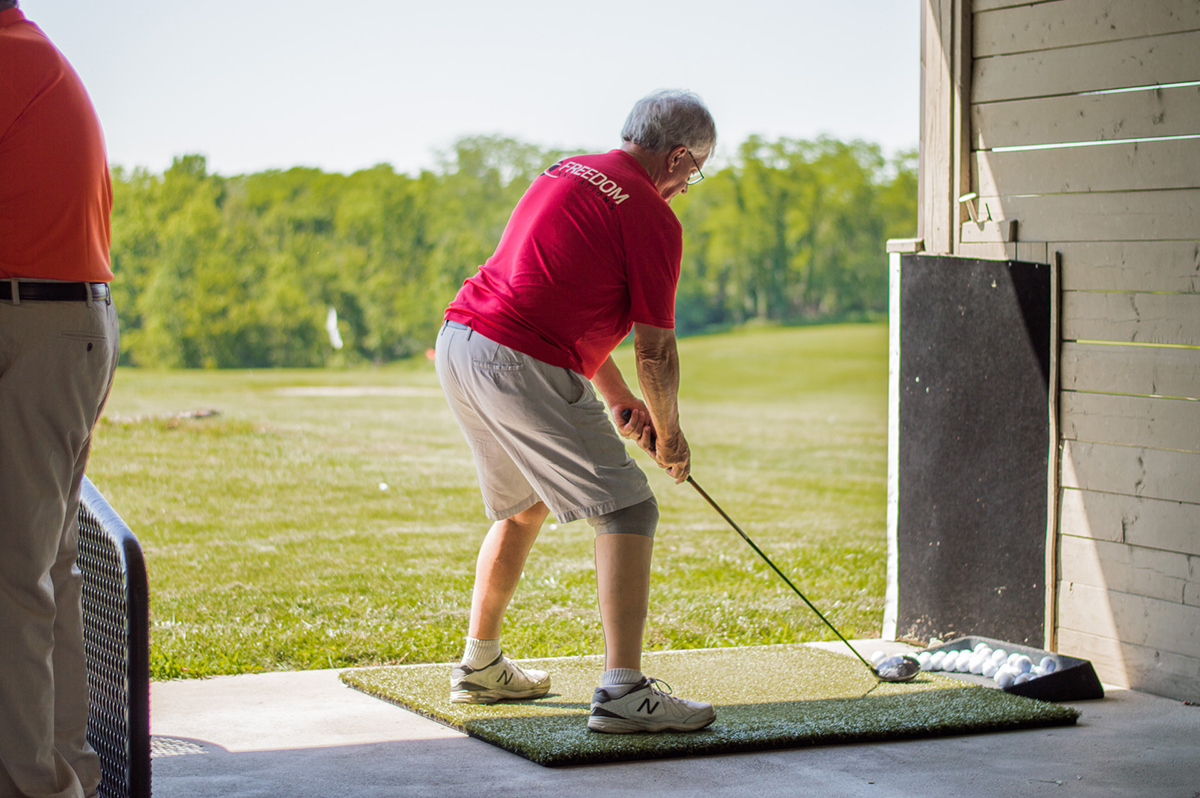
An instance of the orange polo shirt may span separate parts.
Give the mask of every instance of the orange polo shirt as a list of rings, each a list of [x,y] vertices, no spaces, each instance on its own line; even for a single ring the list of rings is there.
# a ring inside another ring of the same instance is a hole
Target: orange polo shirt
[[[65,58],[34,23],[28,22],[19,8],[0,12],[0,278],[20,277],[71,281],[108,282],[113,279],[109,258],[112,193],[102,131],[94,109],[80,79]]]

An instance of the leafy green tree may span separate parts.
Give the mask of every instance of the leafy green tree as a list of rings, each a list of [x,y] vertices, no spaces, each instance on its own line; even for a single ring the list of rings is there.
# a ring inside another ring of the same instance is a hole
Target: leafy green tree
[[[461,139],[441,157],[437,170],[406,176],[383,164],[345,176],[302,167],[229,177],[210,174],[203,155],[181,156],[162,174],[114,169],[113,264],[117,279],[113,289],[123,326],[123,363],[159,367],[233,367],[312,366],[389,361],[422,352],[432,344],[445,307],[460,285],[492,254],[515,204],[541,170],[566,155],[508,138],[481,136]],[[685,228],[685,251],[677,304],[681,333],[753,321],[790,323],[883,312],[888,301],[884,239],[910,235],[915,226],[915,155],[906,153],[888,163],[874,145],[828,139],[766,141],[754,136],[740,146],[736,160],[675,203]],[[344,349],[333,350],[324,324],[330,307],[336,310]]]

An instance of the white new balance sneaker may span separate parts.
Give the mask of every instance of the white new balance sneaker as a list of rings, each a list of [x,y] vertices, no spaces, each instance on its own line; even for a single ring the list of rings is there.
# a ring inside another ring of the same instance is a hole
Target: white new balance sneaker
[[[482,668],[476,670],[461,664],[451,670],[451,702],[458,703],[490,704],[501,700],[530,699],[539,698],[547,694],[550,688],[550,677],[546,672],[537,670],[525,670],[501,654],[494,661]]]
[[[595,688],[588,728],[596,732],[616,733],[657,732],[670,730],[679,731],[694,731],[705,727],[714,722],[716,716],[712,704],[678,698],[670,694],[670,686],[651,678],[647,678],[636,684]],[[659,689],[658,684],[664,685],[666,690]]]

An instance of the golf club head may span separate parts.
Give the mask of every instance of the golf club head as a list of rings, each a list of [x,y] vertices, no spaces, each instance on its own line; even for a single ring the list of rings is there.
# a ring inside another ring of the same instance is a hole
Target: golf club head
[[[880,662],[876,667],[872,669],[877,678],[886,682],[907,682],[912,680],[921,670],[919,661],[911,655],[905,654],[891,657]]]

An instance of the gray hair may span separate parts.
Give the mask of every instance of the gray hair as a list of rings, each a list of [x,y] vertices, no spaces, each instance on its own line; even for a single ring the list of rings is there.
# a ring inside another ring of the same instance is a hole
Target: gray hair
[[[696,94],[685,90],[672,89],[655,91],[640,100],[634,105],[621,131],[622,141],[634,143],[655,153],[662,153],[681,145],[697,154],[708,155],[716,144],[716,125],[703,100]]]

